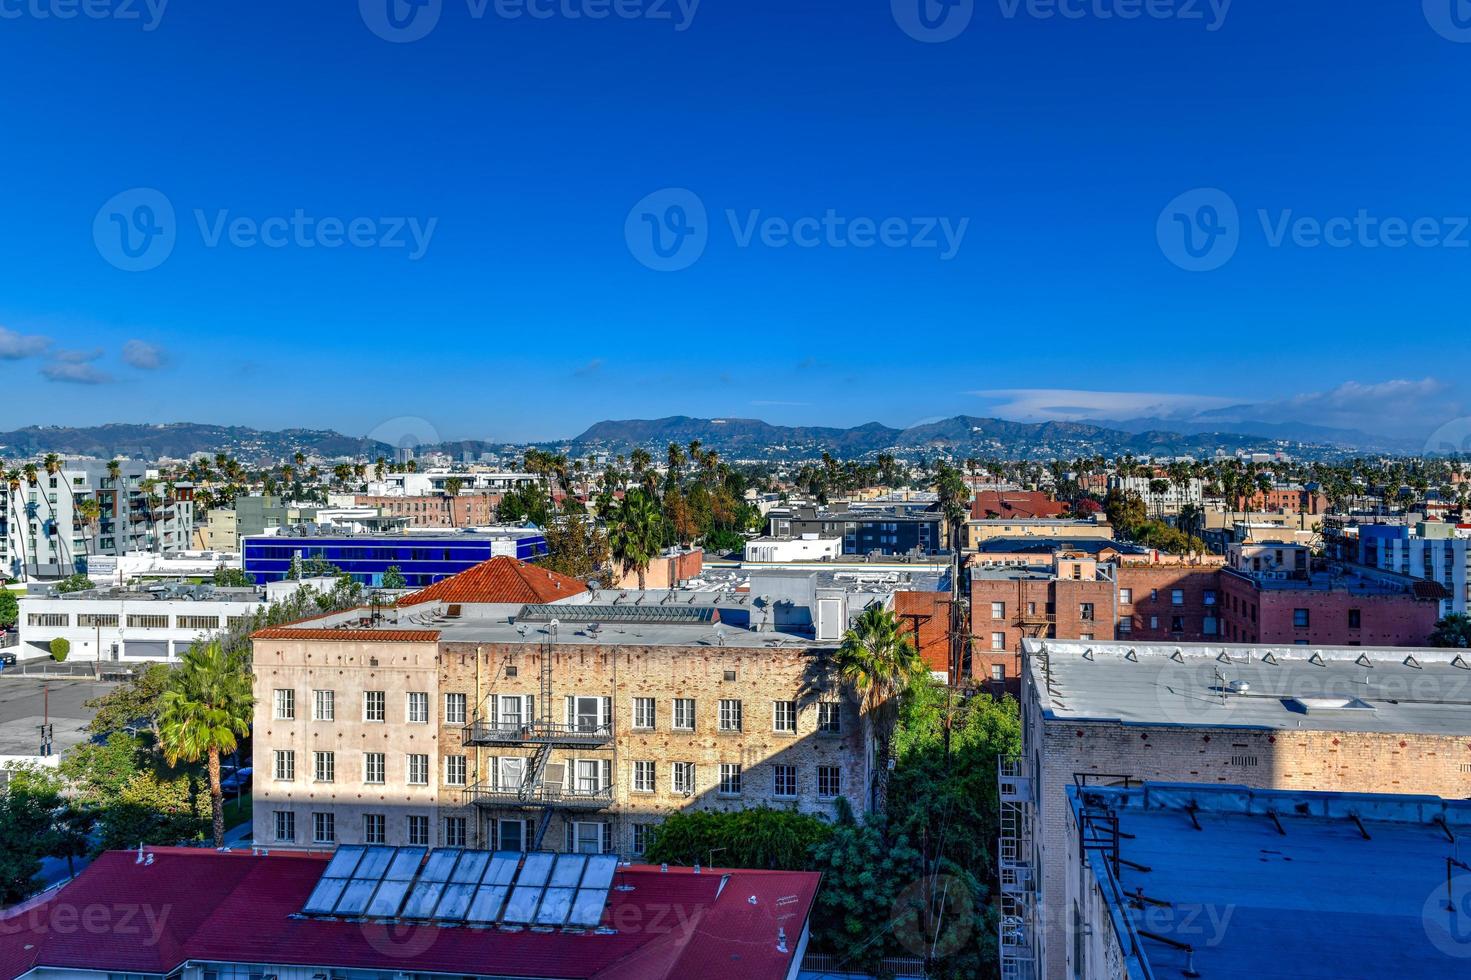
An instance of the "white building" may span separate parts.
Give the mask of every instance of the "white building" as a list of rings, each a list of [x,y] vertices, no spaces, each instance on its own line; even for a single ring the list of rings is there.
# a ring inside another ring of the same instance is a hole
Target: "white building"
[[[98,662],[176,661],[197,638],[235,625],[264,605],[265,599],[257,588],[223,589],[210,586],[154,586],[147,590],[99,589],[56,595],[29,595],[20,598],[19,634],[21,658],[49,655],[51,641],[59,636],[70,642],[69,661]]]
[[[1145,504],[1148,512],[1152,516],[1158,514],[1177,514],[1187,505],[1202,506],[1204,498],[1204,482],[1198,478],[1191,478],[1183,484],[1178,484],[1166,477],[1147,477],[1137,476],[1121,477],[1115,476],[1110,479],[1110,488],[1137,494]],[[1151,480],[1161,479],[1169,485],[1164,491],[1156,493],[1150,487]]]
[[[744,557],[745,562],[779,563],[801,561],[836,561],[842,556],[843,538],[835,537],[825,538],[816,533],[804,533],[798,537],[788,538],[764,537],[753,539],[746,543]]]
[[[381,480],[374,479],[367,482],[366,496],[423,496],[446,492],[446,483],[451,479],[459,479],[461,492],[482,492],[505,493],[524,485],[539,482],[539,477],[533,474],[520,472],[456,471],[447,469],[410,473],[385,473]]]
[[[0,484],[0,571],[19,580],[60,578],[85,569],[93,555],[121,555],[130,552],[178,553],[189,547],[193,523],[192,485],[184,484],[167,485],[157,480],[158,473],[139,462],[122,462],[117,478],[111,475],[106,461],[89,459],[63,460],[59,472],[51,474],[38,461],[35,483],[31,483],[19,465],[11,468],[17,478]],[[96,521],[89,524],[80,514],[82,502],[95,499],[101,511]]]

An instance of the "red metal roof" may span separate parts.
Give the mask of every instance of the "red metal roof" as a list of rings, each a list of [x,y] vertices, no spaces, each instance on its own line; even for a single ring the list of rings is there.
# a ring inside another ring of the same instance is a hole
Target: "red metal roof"
[[[325,868],[327,855],[223,853],[191,848],[154,848],[152,865],[137,865],[135,852],[107,852],[51,898],[27,908],[0,914],[0,980],[11,980],[37,967],[167,974],[187,960],[451,974],[502,973],[544,978],[754,980],[787,976],[820,879],[818,873],[709,869],[704,872],[636,866],[621,870],[616,881],[633,889],[611,891],[603,920],[613,934],[487,930],[429,925],[397,925],[295,918]],[[778,950],[778,929],[785,929],[787,953]]]
[[[251,634],[253,639],[363,641],[412,642],[416,641],[431,642],[439,640],[440,632],[436,630],[388,629],[336,629],[328,627],[307,628],[295,627],[269,627]]]
[[[419,591],[400,598],[397,605],[403,607],[439,600],[449,604],[499,603],[516,604],[544,604],[585,592],[586,588],[579,580],[506,556],[500,556],[481,563]]]

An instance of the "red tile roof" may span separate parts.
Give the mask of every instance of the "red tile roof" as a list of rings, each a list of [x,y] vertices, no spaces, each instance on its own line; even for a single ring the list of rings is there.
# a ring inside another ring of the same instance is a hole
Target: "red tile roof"
[[[1066,504],[1053,500],[1048,494],[1038,491],[1002,491],[986,490],[978,493],[972,502],[972,520],[1017,518],[1048,519],[1062,517],[1068,509]]]
[[[638,866],[620,870],[619,881],[633,890],[611,890],[604,920],[613,934],[509,931],[346,922],[295,918],[326,866],[326,856],[280,852],[267,856],[184,848],[155,848],[153,865],[136,865],[134,852],[107,852],[48,900],[21,911],[0,913],[0,980],[10,980],[36,967],[165,974],[189,960],[407,972],[482,973],[481,964],[494,963],[496,972],[531,977],[660,980],[689,977],[705,980],[775,980],[788,976],[820,878],[817,873],[710,869],[703,873]],[[785,929],[787,953],[778,951],[778,928]]]
[[[296,628],[283,626],[265,628],[252,634],[252,639],[344,641],[423,642],[433,642],[439,639],[440,631],[430,629],[336,629],[328,627]]]
[[[583,583],[573,578],[504,555],[481,563],[419,591],[400,598],[397,605],[403,607],[436,601],[452,604],[496,603],[521,604],[539,604],[548,603],[587,591]]]

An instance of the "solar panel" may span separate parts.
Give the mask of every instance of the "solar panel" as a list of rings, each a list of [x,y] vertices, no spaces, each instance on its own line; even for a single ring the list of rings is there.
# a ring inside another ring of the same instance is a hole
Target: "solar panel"
[[[592,888],[605,890],[611,887],[618,864],[618,856],[611,854],[589,855],[587,869],[581,881],[581,888]]]
[[[352,877],[354,869],[363,855],[365,848],[359,845],[344,845],[337,850],[330,861],[322,876],[330,878],[345,878]]]
[[[410,880],[414,878],[427,849],[422,847],[406,847],[398,849],[389,866],[385,877],[391,880]]]
[[[380,844],[367,848],[362,861],[356,870],[354,877],[381,879],[390,862],[398,849]]]
[[[441,881],[425,881],[421,879],[413,884],[401,913],[404,918],[419,919],[431,919],[446,884]]]
[[[506,906],[502,921],[513,924],[529,925],[533,923],[543,888],[539,885],[519,885],[515,887]]]
[[[459,883],[478,884],[490,862],[491,856],[490,852],[482,851],[465,851],[450,877],[450,882]]]
[[[526,855],[521,871],[516,880],[517,886],[540,886],[546,883],[557,855],[547,852],[533,852]]]
[[[476,892],[475,884],[451,883],[445,886],[442,897],[433,917],[438,921],[451,922],[464,921],[471,902]]]
[[[543,926],[559,926],[564,924],[570,911],[576,889],[568,887],[548,887],[545,892],[535,915],[535,924]]]
[[[490,925],[499,921],[501,911],[510,890],[508,885],[480,885],[465,917],[465,921],[472,924]]]
[[[570,926],[578,926],[586,928],[596,928],[601,921],[606,902],[607,890],[598,888],[582,888],[577,891],[566,924]]]
[[[579,854],[559,854],[549,880],[549,887],[562,888],[576,888],[581,880],[584,871],[588,863],[587,855]]]
[[[409,886],[408,881],[383,881],[367,907],[365,914],[373,918],[394,918],[398,916]]]
[[[607,623],[655,625],[660,624],[711,624],[718,622],[716,606],[664,605],[627,605],[588,605],[574,606],[552,605],[526,605],[516,617],[516,621],[526,623],[549,623],[554,619],[562,624],[573,625]]]
[[[335,909],[336,914],[346,916],[359,916],[364,913],[380,882],[374,879],[355,879],[348,882]]]
[[[482,880],[482,884],[509,885],[515,878],[522,856],[519,852],[496,852],[492,857],[490,864]]]
[[[428,860],[419,876],[420,881],[433,881],[444,882],[450,880],[451,873],[462,852],[458,849],[437,849],[429,855]]]
[[[348,878],[333,878],[323,877],[319,881],[303,908],[304,912],[310,914],[330,914],[335,907],[343,891],[349,882]]]

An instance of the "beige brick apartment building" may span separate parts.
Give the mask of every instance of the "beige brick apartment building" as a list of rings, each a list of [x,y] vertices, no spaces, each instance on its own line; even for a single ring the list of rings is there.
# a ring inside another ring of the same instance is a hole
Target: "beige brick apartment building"
[[[255,840],[277,847],[327,847],[350,842],[640,853],[650,830],[669,813],[688,807],[730,809],[766,805],[832,815],[840,797],[861,813],[870,794],[867,743],[859,711],[831,673],[831,655],[850,616],[878,597],[824,585],[821,573],[793,576],[742,592],[587,592],[579,582],[500,557],[401,600],[399,608],[377,622],[363,609],[255,634],[256,715]],[[801,608],[802,579],[811,598]]]
[[[1155,781],[1300,790],[1426,794],[1452,799],[1471,796],[1471,662],[1459,651],[1413,648],[1323,647],[1025,640],[1022,680],[1023,754],[1002,787],[1002,949],[1004,977],[1073,977],[1069,911],[1062,902],[1068,786],[1082,784],[1132,785]]]

